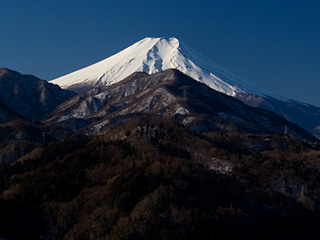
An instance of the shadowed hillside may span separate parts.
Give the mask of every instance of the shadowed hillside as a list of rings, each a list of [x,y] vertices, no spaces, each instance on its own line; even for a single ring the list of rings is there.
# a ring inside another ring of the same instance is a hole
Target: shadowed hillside
[[[0,164],[0,236],[11,239],[36,239],[40,236],[45,239],[221,239],[232,239],[240,235],[247,239],[296,239],[302,238],[315,239],[319,223],[320,163],[319,164],[320,146],[297,140],[288,136],[253,135],[216,133],[201,133],[191,132],[183,126],[170,121],[141,119],[129,121],[124,125],[113,128],[104,135],[73,140],[69,135],[62,141],[43,146],[28,154],[11,165],[4,163]]]

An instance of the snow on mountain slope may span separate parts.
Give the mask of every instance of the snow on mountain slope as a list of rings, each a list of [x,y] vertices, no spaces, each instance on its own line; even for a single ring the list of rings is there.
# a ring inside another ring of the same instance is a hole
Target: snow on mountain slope
[[[238,93],[249,93],[261,96],[270,96],[274,98],[280,99],[280,97],[259,87],[252,83],[209,61],[195,51],[190,47],[176,38],[152,38],[148,37],[134,44],[120,52],[108,58],[97,63],[82,69],[56,79],[52,80],[51,83],[57,84],[63,88],[69,89],[77,92],[81,92],[99,85],[109,85],[120,81],[131,74],[138,71],[145,72],[150,74],[172,68],[177,69],[196,80],[204,83],[213,89],[234,97]]]

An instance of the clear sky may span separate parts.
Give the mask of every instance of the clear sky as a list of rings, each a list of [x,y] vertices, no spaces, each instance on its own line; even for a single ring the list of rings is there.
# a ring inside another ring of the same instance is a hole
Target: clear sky
[[[22,73],[31,73],[43,79],[50,80],[94,63],[112,55],[145,37],[170,37],[174,36],[214,62],[268,90],[293,99],[320,106],[320,1],[306,0],[201,0],[141,0],[19,0],[0,0],[0,67],[6,67]]]

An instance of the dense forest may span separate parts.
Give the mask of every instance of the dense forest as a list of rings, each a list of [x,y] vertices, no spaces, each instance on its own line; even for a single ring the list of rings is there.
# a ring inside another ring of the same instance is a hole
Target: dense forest
[[[299,141],[288,135],[261,135],[229,134],[221,132],[201,133],[188,130],[183,126],[170,121],[146,120],[133,120],[120,126],[116,126],[103,135],[95,136],[74,136],[66,134],[63,141],[42,145],[13,163],[0,163],[0,238],[13,239],[134,239],[232,239],[236,238],[251,239],[318,239],[318,229],[320,225],[320,144]]]

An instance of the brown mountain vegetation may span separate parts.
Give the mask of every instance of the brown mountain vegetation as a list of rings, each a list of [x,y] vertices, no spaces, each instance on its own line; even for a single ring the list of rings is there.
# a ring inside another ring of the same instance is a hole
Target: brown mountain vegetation
[[[111,129],[102,136],[75,138],[67,134],[63,141],[44,145],[12,164],[0,163],[0,236],[10,239],[107,239],[229,239],[240,236],[247,239],[269,239],[298,238],[315,239],[320,219],[320,146],[316,144],[297,140],[289,136],[280,136],[193,132],[174,122],[156,119],[136,119]]]

